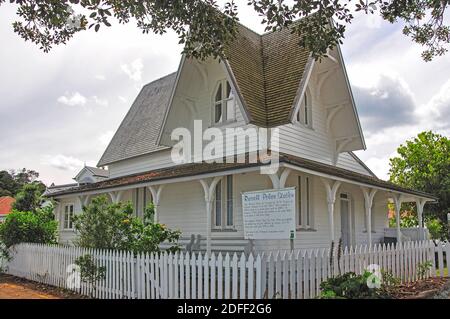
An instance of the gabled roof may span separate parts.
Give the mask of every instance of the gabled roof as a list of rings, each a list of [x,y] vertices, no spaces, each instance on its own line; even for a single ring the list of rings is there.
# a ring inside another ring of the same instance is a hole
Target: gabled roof
[[[242,103],[244,111],[249,123],[262,127],[273,127],[290,123],[293,115],[293,111],[302,96],[301,92],[306,84],[308,75],[313,66],[313,61],[309,52],[299,46],[299,37],[289,28],[261,35],[238,23],[238,31],[236,37],[225,50],[225,65],[239,99]],[[183,64],[181,63],[178,72],[152,82],[143,87],[101,158],[97,166],[105,166],[112,163],[166,149],[167,146],[159,145],[169,108]],[[361,140],[364,148],[364,139],[360,131]],[[359,128],[358,116],[355,112],[356,120]]]
[[[95,167],[88,166],[84,166],[82,170],[72,179],[77,180],[85,171],[89,172],[92,176],[97,177],[104,178],[108,178],[109,176],[109,171],[107,170]]]
[[[289,28],[261,35],[239,24],[236,38],[225,52],[229,70],[236,82],[235,86],[250,114],[250,123],[263,127],[273,127],[290,123],[290,116],[291,110],[295,105],[298,96],[300,85],[308,70],[308,65],[311,60],[309,52],[299,46],[299,38]]]
[[[90,171],[93,175],[93,176],[102,177],[109,177],[109,172],[107,170],[101,169],[96,167],[86,166],[86,169]]]
[[[144,86],[131,107],[102,156],[97,166],[105,166],[111,163],[164,149],[167,147],[157,145],[156,142],[162,124],[165,111],[167,107],[176,76],[176,72],[152,82]]]
[[[12,210],[12,206],[15,201],[16,200],[12,197],[8,196],[2,196],[4,197],[0,197],[0,216],[9,214]]]

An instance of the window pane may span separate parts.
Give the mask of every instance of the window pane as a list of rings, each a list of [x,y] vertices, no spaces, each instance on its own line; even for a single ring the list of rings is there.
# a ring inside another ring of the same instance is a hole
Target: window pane
[[[235,103],[234,99],[230,99],[232,100],[227,100],[226,104],[227,120],[234,120],[235,118]]]
[[[298,206],[299,216],[299,220],[298,224],[302,226],[303,225],[302,214],[302,191],[301,178],[299,175],[298,180]]]
[[[215,101],[217,102],[222,100],[222,84],[219,84],[218,88],[216,92]]]
[[[232,226],[233,224],[233,180],[232,175],[228,175],[230,176],[227,176],[227,226]]]
[[[147,190],[145,187],[143,190],[143,215],[144,215],[146,207],[147,207]]]
[[[65,209],[66,211],[64,215],[64,228],[66,228],[67,229],[69,224],[68,223],[69,219],[69,215],[67,209],[68,211],[68,207],[66,205]]]
[[[215,120],[214,118],[215,123],[219,123],[222,122],[222,103],[217,103],[219,104],[215,104]]]
[[[304,124],[309,125],[309,121],[308,116],[309,118],[308,109],[308,108],[305,104],[304,111]]]
[[[232,96],[232,92],[231,87],[228,81],[226,83],[226,98],[231,98]]]
[[[215,226],[221,226],[222,224],[222,208],[221,193],[222,191],[221,182],[217,184],[215,194],[215,199],[216,197],[215,204]]]

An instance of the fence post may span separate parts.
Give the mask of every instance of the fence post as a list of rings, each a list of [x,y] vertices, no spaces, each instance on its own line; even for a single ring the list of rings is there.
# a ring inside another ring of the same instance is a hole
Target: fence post
[[[447,240],[447,242],[445,242],[444,246],[446,257],[447,274],[447,278],[449,276],[450,260],[450,244]]]
[[[262,292],[263,294],[262,288],[263,276],[267,275],[266,274],[262,272],[262,261],[261,256],[262,255],[258,254],[255,264],[256,274],[256,293],[255,298],[258,299],[262,299]]]
[[[441,277],[443,277],[444,266],[443,263],[443,249],[442,244],[440,241],[437,246],[438,261],[439,275]]]

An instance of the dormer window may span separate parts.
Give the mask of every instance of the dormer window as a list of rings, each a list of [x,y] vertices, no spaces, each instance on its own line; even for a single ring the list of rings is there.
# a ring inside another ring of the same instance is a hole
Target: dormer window
[[[310,95],[306,92],[305,92],[299,108],[297,112],[296,119],[297,122],[311,128],[312,126],[312,107]]]
[[[233,121],[235,120],[235,101],[233,92],[231,86],[227,80],[223,80],[218,83],[214,96],[213,120],[214,124],[218,124]]]

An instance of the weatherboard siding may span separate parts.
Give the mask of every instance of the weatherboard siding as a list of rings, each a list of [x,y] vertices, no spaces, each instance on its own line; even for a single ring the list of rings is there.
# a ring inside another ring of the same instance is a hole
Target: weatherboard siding
[[[339,156],[337,164],[338,167],[346,169],[352,171],[371,176],[373,175],[360,163],[349,153],[341,153]]]
[[[190,237],[192,234],[206,236],[206,210],[202,186],[197,180],[187,182],[167,184],[163,190],[159,210],[159,221],[172,229],[181,229],[183,237]],[[323,247],[329,247],[330,239],[330,233],[325,190],[320,178],[313,176],[311,193],[314,224],[312,230],[305,231],[301,230],[297,231],[293,247],[297,249]],[[258,172],[234,174],[233,194],[234,194],[233,206],[235,226],[233,231],[224,231],[212,230],[212,237],[229,238],[243,238],[244,236],[241,193],[249,191],[271,189],[272,185],[268,176],[259,174]],[[337,193],[335,207],[335,231],[336,239],[340,238],[341,231],[339,195],[343,192],[349,194],[351,198],[355,229],[354,230],[354,244],[367,244],[367,233],[365,232],[364,201],[361,188],[347,184],[343,184]],[[380,242],[384,235],[384,228],[387,222],[387,215],[386,198],[381,194],[376,195],[373,209],[374,219],[372,238],[374,243]],[[255,251],[286,250],[290,249],[290,240],[254,240]],[[61,243],[71,243],[75,238],[75,232],[62,230],[63,207],[58,214],[60,228],[59,239]],[[75,212],[80,213],[81,207],[76,198],[64,198],[61,202],[61,207],[68,203],[75,203]],[[292,172],[286,183],[286,187],[297,187],[298,173]],[[135,190],[127,190],[121,200],[134,202]],[[142,187],[139,192],[142,196]]]
[[[297,123],[284,125],[279,127],[279,148],[280,152],[285,153],[331,165],[333,161],[333,153],[334,143],[326,129],[326,116],[325,110],[319,99],[315,98],[311,93],[312,117],[312,128]],[[343,168],[366,175],[371,175],[369,171],[365,168],[348,153],[344,152],[339,155],[337,166]],[[315,88],[312,82],[309,86],[311,92],[314,92]]]

